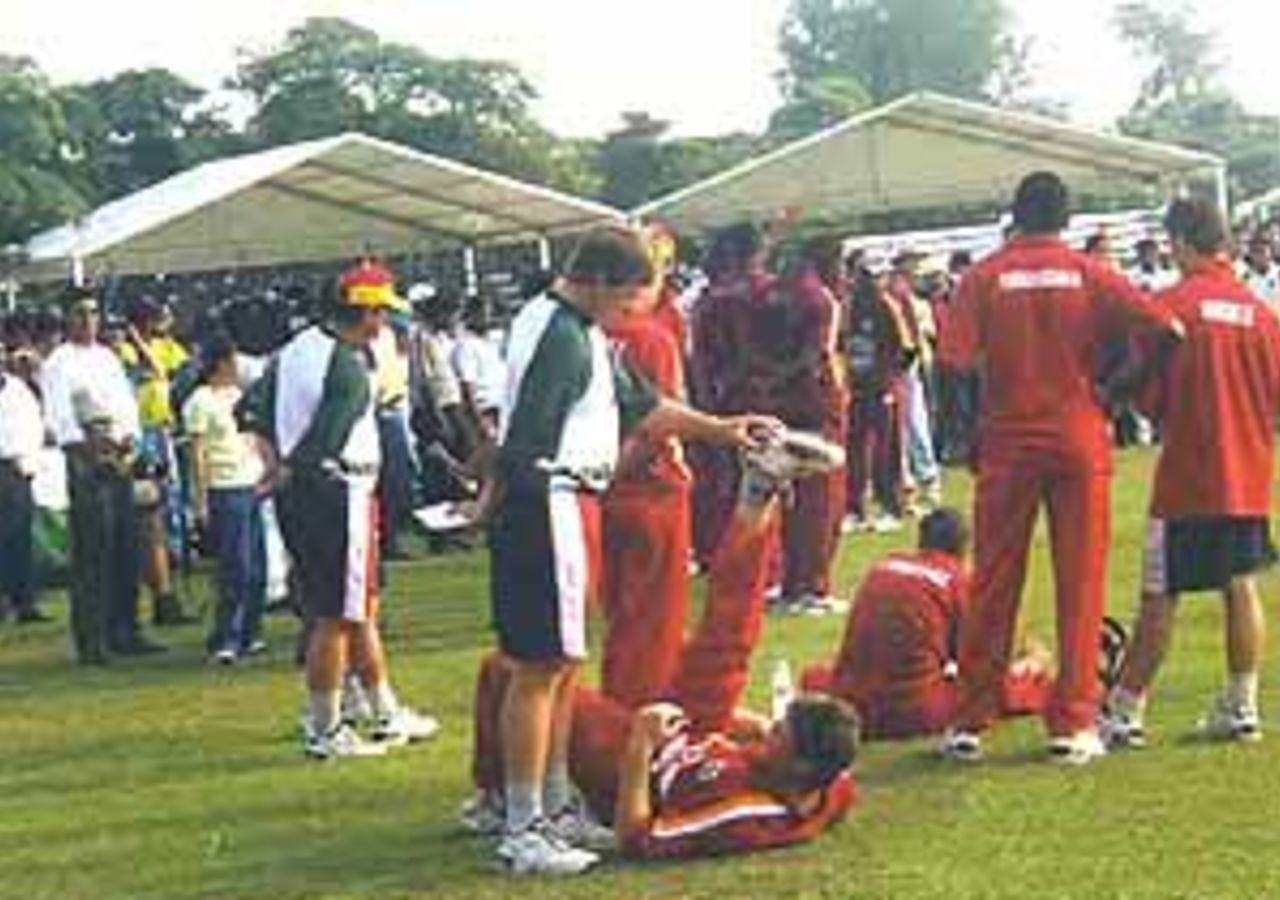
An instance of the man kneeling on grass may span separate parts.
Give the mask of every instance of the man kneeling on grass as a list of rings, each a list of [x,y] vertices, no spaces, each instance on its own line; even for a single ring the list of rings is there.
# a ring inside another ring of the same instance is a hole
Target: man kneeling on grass
[[[961,621],[969,604],[971,579],[964,562],[969,544],[968,528],[961,514],[945,507],[930,514],[920,521],[917,552],[894,552],[871,567],[859,586],[835,664],[811,667],[802,674],[803,689],[834,694],[855,706],[862,720],[864,738],[902,738],[943,732],[955,712],[957,697],[957,642]],[[1045,708],[1053,680],[1050,654],[1042,648],[1025,652],[1010,665],[1003,680],[1000,708],[1002,716],[1037,714]]]

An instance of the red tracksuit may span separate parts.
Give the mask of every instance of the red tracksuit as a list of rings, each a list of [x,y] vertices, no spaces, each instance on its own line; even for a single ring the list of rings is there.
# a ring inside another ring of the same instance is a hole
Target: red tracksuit
[[[747,412],[742,358],[751,310],[772,284],[772,277],[763,272],[757,271],[741,275],[714,279],[696,304],[692,317],[692,349],[690,361],[690,392],[692,401],[698,408],[719,414]],[[705,568],[709,566],[736,502],[738,474],[736,458],[730,450],[692,442],[687,448],[693,475],[693,545],[697,560]]]
[[[944,671],[948,663],[954,660],[959,629],[969,602],[970,580],[960,561],[949,554],[926,551],[894,553],[873,566],[860,584],[835,664],[809,668],[801,678],[804,689],[830,692],[852,703],[861,714],[864,738],[898,738],[941,732],[955,715],[956,684]],[[1001,705],[1001,715],[1040,712],[1048,698],[1049,676],[1043,668],[1023,664],[1006,674]]]
[[[1190,271],[1182,282],[1156,296],[1186,326],[1186,338],[1142,399],[1142,407],[1162,423],[1163,439],[1151,503],[1151,516],[1162,521],[1206,517],[1269,517],[1274,466],[1274,423],[1280,412],[1280,326],[1274,313],[1237,278],[1228,258]]]
[[[690,548],[690,479],[678,440],[669,438],[657,442],[641,435],[625,448],[624,464],[604,498],[602,603],[607,625],[602,657],[602,689],[605,695],[631,708],[662,697],[674,678],[680,659],[689,599],[687,570]],[[680,350],[662,322],[648,316],[624,318],[607,326],[607,333],[635,372],[649,379],[662,395],[679,398],[684,392]]]
[[[779,281],[756,308],[752,323],[751,357],[765,361],[753,375],[752,410],[775,414],[791,427],[817,432],[840,444],[847,430],[847,394],[838,344],[841,305],[833,292],[816,272],[807,266]],[[845,470],[840,468],[831,473],[795,482],[792,501],[784,510],[782,520],[783,570],[783,596],[793,598],[808,595],[827,596],[831,591],[830,576],[845,506]],[[780,361],[786,368],[780,377],[775,370]]]
[[[1046,717],[1050,734],[1064,737],[1093,726],[1099,694],[1097,667],[1109,533],[1111,454],[1106,417],[1095,401],[1092,380],[1096,347],[1130,333],[1171,327],[1172,315],[1117,272],[1070,248],[1055,236],[1018,237],[969,271],[959,286],[949,345],[957,364],[980,371],[983,389],[975,505],[976,549],[974,608],[962,626],[959,659],[961,685],[957,727],[975,732],[984,729],[999,712],[1000,686],[1008,665],[1035,518],[1042,503],[1047,507],[1055,579],[1059,673]]]
[[[820,794],[813,808],[791,807],[786,798],[758,788],[752,769],[756,748],[720,733],[700,734],[686,729],[657,748],[651,764],[651,820],[644,830],[624,836],[623,849],[628,855],[649,858],[675,858],[747,852],[808,841],[842,818],[856,800],[856,786],[849,772],[840,776]],[[587,688],[576,688],[570,763],[572,777],[597,817],[607,822],[613,818],[618,782],[618,768],[629,739],[632,711]],[[472,775],[477,789],[500,792],[503,784],[498,719],[511,670],[495,652],[482,662],[475,697],[475,752]]]

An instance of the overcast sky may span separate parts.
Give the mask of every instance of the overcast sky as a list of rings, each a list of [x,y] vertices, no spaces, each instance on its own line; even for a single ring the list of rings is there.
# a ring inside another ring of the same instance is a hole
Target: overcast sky
[[[33,56],[58,82],[101,77],[130,67],[163,66],[211,89],[233,69],[240,49],[266,49],[277,43],[289,28],[311,15],[340,15],[372,28],[389,39],[416,44],[436,55],[502,58],[520,65],[542,95],[538,111],[545,124],[566,135],[599,135],[614,126],[622,110],[645,110],[672,121],[682,135],[760,129],[779,100],[773,76],[780,64],[775,37],[788,0],[646,0],[637,4],[599,0],[151,0],[0,0],[0,52]],[[1008,0],[1021,29],[1033,36],[1040,93],[1069,101],[1074,118],[1093,124],[1107,123],[1128,106],[1138,83],[1137,69],[1113,36],[1109,14],[1116,0]],[[1255,110],[1280,113],[1280,82],[1273,59],[1280,50],[1280,3],[1275,0],[1193,0],[1203,23],[1217,30],[1228,84]]]

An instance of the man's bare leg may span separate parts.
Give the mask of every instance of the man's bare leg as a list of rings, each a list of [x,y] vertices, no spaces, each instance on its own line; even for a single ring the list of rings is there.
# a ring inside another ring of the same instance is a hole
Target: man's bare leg
[[[341,695],[341,681],[346,668],[348,624],[341,619],[321,618],[313,621],[306,657],[306,675],[311,723],[317,734],[326,735],[335,732],[341,723],[340,701]]]
[[[550,817],[568,807],[573,799],[573,787],[569,770],[569,755],[573,724],[574,700],[580,668],[576,663],[567,665],[556,685],[552,712],[547,761],[542,791],[543,809]]]
[[[557,688],[566,671],[566,661],[534,662],[513,660],[511,678],[502,706],[500,726],[503,752],[507,832],[519,833],[543,815],[542,795],[551,743]]]
[[[1235,708],[1256,712],[1258,705],[1258,678],[1265,636],[1265,620],[1255,578],[1249,576],[1235,578],[1224,592],[1226,601],[1225,636],[1228,677],[1226,699]]]

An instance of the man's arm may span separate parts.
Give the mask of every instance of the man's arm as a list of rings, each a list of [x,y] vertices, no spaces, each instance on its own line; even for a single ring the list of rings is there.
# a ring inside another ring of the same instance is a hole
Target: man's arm
[[[639,430],[653,437],[675,436],[690,441],[696,441],[736,448],[749,448],[758,444],[760,433],[781,429],[781,423],[773,417],[756,415],[724,417],[707,414],[676,401],[664,398],[637,425]]]
[[[629,740],[618,766],[618,787],[615,804],[614,829],[621,842],[633,841],[647,834],[653,818],[651,794],[651,763],[655,751],[661,741],[675,734],[687,721],[679,707],[669,703],[654,703],[641,708],[633,715]]]

